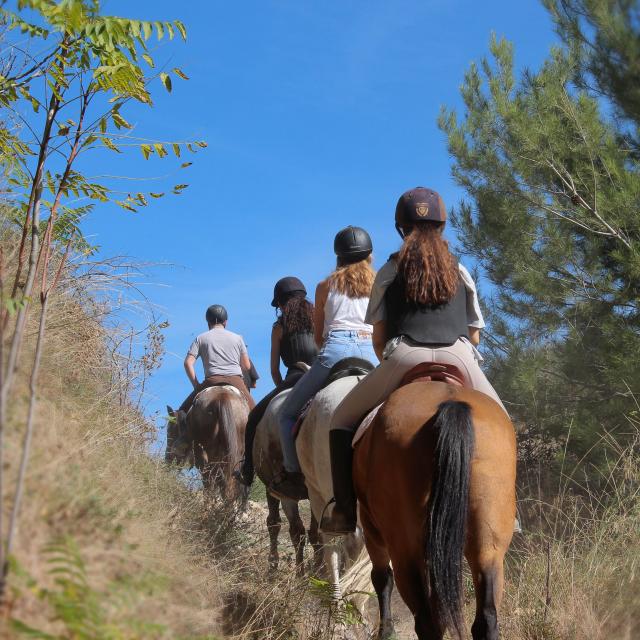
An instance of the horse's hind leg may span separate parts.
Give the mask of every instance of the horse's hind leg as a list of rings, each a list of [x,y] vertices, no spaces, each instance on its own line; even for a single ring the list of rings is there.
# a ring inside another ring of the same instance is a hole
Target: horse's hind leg
[[[362,526],[365,533],[366,546],[372,563],[371,578],[378,600],[380,619],[377,640],[388,640],[394,637],[395,631],[392,618],[391,607],[391,597],[394,585],[394,575],[390,565],[390,558],[383,540],[374,526],[371,519],[365,509],[361,505],[360,514]]]
[[[498,618],[497,614],[501,598],[503,586],[503,558],[494,556],[488,559],[478,558],[471,558],[470,562],[474,583],[476,599],[476,615],[472,627],[472,634],[473,640],[498,640],[499,636]]]
[[[270,540],[269,563],[269,572],[276,572],[279,563],[278,542],[278,538],[281,527],[281,521],[279,509],[280,501],[267,492],[267,502],[269,512],[267,518],[267,526]]]
[[[296,566],[298,575],[304,575],[304,549],[306,534],[305,528],[299,513],[298,504],[295,500],[282,500],[282,506],[289,523],[289,532],[291,540],[295,550]]]

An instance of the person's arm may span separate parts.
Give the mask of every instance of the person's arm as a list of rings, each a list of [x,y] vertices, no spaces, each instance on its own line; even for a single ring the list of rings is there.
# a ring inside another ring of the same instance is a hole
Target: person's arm
[[[196,357],[188,353],[184,361],[184,366],[187,376],[193,387],[195,390],[199,384],[195,370]]]
[[[384,320],[373,323],[373,334],[372,341],[374,350],[380,362],[383,359],[382,354],[387,341],[386,334],[386,321]]]
[[[328,294],[328,284],[326,280],[317,285],[315,296],[314,321],[314,336],[316,344],[318,348],[322,347],[324,340],[324,326],[325,314],[324,309]]]
[[[468,326],[469,339],[473,346],[478,346],[480,342],[480,333],[481,329],[473,326]]]
[[[271,374],[273,381],[276,386],[280,385],[283,382],[280,370],[280,349],[283,332],[282,326],[278,323],[273,325],[271,337],[271,347],[270,364]]]
[[[466,305],[468,332],[468,338],[472,345],[478,346],[480,342],[480,331],[484,328],[485,324],[478,300],[477,288],[470,273],[463,265],[459,263],[459,270],[462,281],[464,283],[466,296]]]
[[[240,355],[240,365],[243,370],[249,372],[251,368],[251,362],[249,358],[248,354],[246,351]]]

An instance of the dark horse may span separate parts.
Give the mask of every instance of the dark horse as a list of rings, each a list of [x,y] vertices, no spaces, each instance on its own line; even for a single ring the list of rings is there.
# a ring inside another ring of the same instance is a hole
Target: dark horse
[[[226,385],[204,388],[196,397],[191,408],[187,414],[167,407],[171,420],[168,426],[165,460],[183,465],[190,456],[200,472],[205,490],[217,489],[221,496],[231,501],[238,499],[245,500],[247,493],[232,477],[233,470],[239,463],[244,453],[244,432],[249,409],[246,401],[234,387]]]
[[[356,446],[354,454],[354,478],[366,544],[373,566],[371,576],[380,607],[379,639],[393,637],[390,601],[394,578],[403,599],[414,615],[416,632],[419,640],[440,640],[447,629],[455,638],[466,637],[462,612],[462,574],[463,554],[467,559],[472,573],[476,598],[476,613],[472,628],[473,640],[498,640],[497,614],[503,591],[503,559],[511,540],[515,513],[516,447],[514,429],[506,413],[489,397],[479,392],[441,382],[414,382],[394,392],[380,410],[370,427]]]

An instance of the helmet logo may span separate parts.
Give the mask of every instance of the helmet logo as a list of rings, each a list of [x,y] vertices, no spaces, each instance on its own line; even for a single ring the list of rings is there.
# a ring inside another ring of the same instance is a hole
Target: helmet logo
[[[416,212],[419,217],[425,217],[427,216],[429,211],[429,207],[427,203],[417,203],[416,206]]]

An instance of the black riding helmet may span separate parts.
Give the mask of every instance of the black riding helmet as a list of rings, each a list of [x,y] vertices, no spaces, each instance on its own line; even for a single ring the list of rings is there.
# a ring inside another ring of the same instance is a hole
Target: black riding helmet
[[[341,260],[346,263],[350,263],[357,262],[366,258],[372,253],[372,241],[367,231],[360,227],[349,226],[337,233],[334,240],[334,251]]]
[[[405,236],[405,230],[416,223],[427,221],[444,224],[446,220],[446,209],[442,197],[434,190],[422,187],[417,187],[402,194],[397,202],[395,214],[395,225],[398,232],[403,239]]]
[[[307,292],[302,281],[295,277],[289,276],[290,277],[285,277],[277,281],[274,287],[273,299],[270,306],[276,307],[283,304],[292,294],[301,293],[306,296]]]
[[[217,304],[209,306],[206,312],[206,319],[208,324],[211,325],[222,324],[227,321],[228,317],[227,311],[224,306]]]

